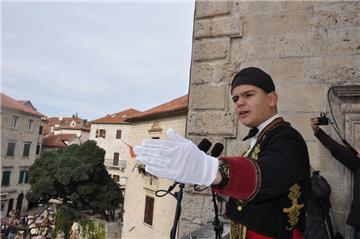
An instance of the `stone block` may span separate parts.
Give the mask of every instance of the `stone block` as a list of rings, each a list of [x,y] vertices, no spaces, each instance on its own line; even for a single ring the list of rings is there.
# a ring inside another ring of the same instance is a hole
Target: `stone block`
[[[325,107],[325,102],[328,86],[323,84],[292,84],[290,85],[285,83],[283,84],[279,84],[276,86],[279,97],[278,105],[279,109],[283,112],[317,112]]]
[[[218,82],[220,79],[220,77],[217,70],[220,66],[219,67],[219,63],[205,63],[193,62],[192,66],[191,67],[191,84],[199,84],[213,82]]]
[[[237,1],[233,3],[232,11],[241,14],[242,16],[251,14],[252,15],[257,15],[266,14],[270,12],[277,12],[281,10],[281,1]]]
[[[312,23],[315,28],[331,28],[338,27],[355,26],[359,26],[360,20],[359,22],[360,16],[360,6],[359,2],[355,1],[347,1],[345,2],[334,2],[334,4],[323,3],[323,4],[314,5],[314,10],[312,20],[311,18]]]
[[[311,30],[312,25],[311,21],[312,15],[312,11],[298,10],[291,10],[287,11],[268,12],[257,14],[247,14],[244,18],[243,30],[245,34],[253,36],[264,35],[271,36],[282,35],[295,32],[301,32],[305,30]]]
[[[195,39],[210,37],[228,36],[235,37],[240,37],[242,32],[242,21],[240,16],[227,16],[223,17],[219,17],[212,19],[206,19],[196,20],[195,23],[194,30],[194,35]]]
[[[238,138],[231,139],[227,139],[227,147],[225,156],[238,156],[242,155],[248,150],[249,146],[249,142],[246,142],[242,141],[243,136]],[[245,134],[242,135],[245,136]]]
[[[210,135],[219,134],[227,136],[231,136],[235,133],[234,114],[231,112],[218,111],[210,110],[205,111],[190,111],[188,115],[188,134]]]
[[[221,63],[217,62],[216,63],[202,62],[193,62],[191,69],[191,84],[199,84],[208,83],[223,82],[230,83],[240,68],[240,63],[235,61],[226,61]]]
[[[193,61],[200,61],[218,59],[222,59],[227,57],[230,45],[230,42],[228,38],[221,38],[219,39],[213,39],[207,40],[209,39],[199,40],[195,41],[193,47]]]
[[[231,60],[237,60],[240,62],[244,60],[263,58],[269,58],[274,59],[279,58],[298,57],[302,57],[306,56],[313,55],[313,49],[311,41],[312,39],[310,32],[297,32],[289,33],[281,35],[255,35],[257,36],[248,35],[244,29],[243,39],[236,39],[231,41]]]
[[[344,55],[357,53],[358,55],[360,52],[360,26],[350,26],[346,27],[330,28],[328,29],[324,28],[320,29],[312,34],[312,38],[311,40],[314,51],[313,51],[315,55],[326,56]]]
[[[225,105],[225,96],[227,88],[227,85],[221,84],[204,84],[206,85],[202,85],[194,86],[191,88],[189,100],[189,107],[192,109],[220,109],[218,110],[224,109]]]
[[[213,214],[213,209],[209,208],[208,201],[206,198],[211,198],[209,195],[200,193],[190,193],[186,192],[186,197],[183,197],[183,205],[187,206],[182,208],[182,215],[180,225],[180,232],[182,235],[186,235],[195,230],[199,228],[203,225],[208,221],[209,213]],[[204,213],[206,207],[210,209],[208,213]]]
[[[230,84],[237,73],[239,72],[241,63],[240,62],[235,60],[236,61],[227,61],[222,65],[220,70],[218,71],[221,72],[221,81],[225,82],[229,84]],[[230,88],[228,94],[230,95]]]
[[[230,13],[231,9],[231,2],[227,1],[196,1],[195,6],[196,18],[201,18],[212,17],[222,15],[226,15]]]
[[[301,134],[305,141],[311,140],[315,140],[312,129],[310,123],[310,118],[316,117],[320,114],[316,112],[281,112],[280,110],[280,114],[284,117],[285,121],[286,121],[290,122],[293,127]]]
[[[310,165],[311,171],[319,171],[321,168],[321,164],[319,156],[320,152],[320,146],[319,142],[313,141],[306,141],[309,155]]]
[[[302,84],[324,83],[333,85],[338,84],[341,82],[360,82],[360,65],[357,63],[360,62],[360,55],[344,55],[342,56],[316,57],[307,58],[309,57],[289,58],[279,58],[271,59],[267,58],[249,59],[242,62],[242,67],[257,66],[263,69],[271,75],[276,85],[285,83],[292,84],[304,83]]]

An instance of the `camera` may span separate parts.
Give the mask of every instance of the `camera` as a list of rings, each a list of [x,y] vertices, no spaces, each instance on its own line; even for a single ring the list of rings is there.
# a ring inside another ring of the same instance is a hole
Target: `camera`
[[[320,117],[317,117],[317,121],[318,121],[316,125],[327,125],[329,124],[329,120],[326,116],[325,113],[320,113]]]

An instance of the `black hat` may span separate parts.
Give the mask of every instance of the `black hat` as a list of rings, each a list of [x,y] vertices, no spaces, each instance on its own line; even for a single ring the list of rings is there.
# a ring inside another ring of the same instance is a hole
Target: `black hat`
[[[255,67],[248,67],[250,68],[245,68],[238,72],[234,78],[231,84],[231,92],[237,86],[245,84],[252,85],[257,87],[263,90],[267,93],[269,93],[273,91],[275,91],[275,86],[273,81],[270,75],[267,74],[267,73],[260,69]]]

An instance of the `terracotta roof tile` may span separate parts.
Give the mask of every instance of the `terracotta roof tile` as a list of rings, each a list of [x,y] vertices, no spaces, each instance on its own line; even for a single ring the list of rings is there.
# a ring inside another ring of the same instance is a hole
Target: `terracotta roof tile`
[[[62,148],[66,147],[66,145],[61,139],[61,135],[46,135],[48,136],[44,136],[42,144],[43,146],[52,147],[57,147]]]
[[[60,139],[63,141],[69,141],[78,136],[75,135],[77,134],[58,134],[60,135]]]
[[[51,126],[55,129],[69,129],[86,131],[90,131],[90,126],[91,124],[85,120],[76,116],[74,117],[64,117],[60,118],[56,117],[51,117],[47,119],[47,123],[44,126],[44,135],[52,133],[51,132]],[[73,127],[72,122],[76,122],[74,126]]]
[[[31,107],[27,106],[21,102],[14,99],[2,93],[0,93],[1,97],[1,108],[8,108],[13,109],[35,116],[43,117],[44,115],[35,110]]]
[[[133,109],[131,108],[124,111],[119,112],[94,120],[90,122],[93,124],[114,124],[126,122],[127,117],[130,117],[138,114],[142,112],[135,109]]]
[[[50,134],[52,135],[48,135],[44,136],[42,145],[49,147],[58,147],[63,148],[67,146],[65,142],[65,141],[69,141],[77,137],[76,134],[60,134],[56,135]]]
[[[152,108],[143,112],[127,118],[127,121],[135,121],[144,120],[150,118],[168,115],[171,114],[178,113],[187,112],[188,108],[188,94],[183,96],[175,99],[160,105]]]

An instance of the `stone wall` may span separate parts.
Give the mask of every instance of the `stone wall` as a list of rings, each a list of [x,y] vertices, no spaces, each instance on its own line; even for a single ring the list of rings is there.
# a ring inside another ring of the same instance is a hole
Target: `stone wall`
[[[187,137],[198,143],[203,137],[225,144],[225,155],[238,155],[247,146],[240,140],[248,130],[239,124],[233,112],[233,106],[229,92],[229,85],[233,77],[240,69],[250,66],[260,67],[272,76],[279,94],[279,111],[304,137],[308,145],[312,169],[322,171],[332,186],[333,192],[331,198],[336,224],[340,231],[345,234],[345,238],[351,238],[352,230],[344,224],[350,205],[352,176],[343,166],[338,164],[314,137],[310,125],[310,117],[315,117],[325,110],[328,112],[327,99],[328,88],[333,85],[360,84],[360,23],[360,2],[317,2],[303,1],[299,2],[205,1],[196,1],[194,24],[192,59],[190,82],[189,105]],[[183,200],[182,220],[180,224],[180,234],[185,235],[211,221],[213,215],[209,192],[199,194],[188,188]],[[359,98],[344,97],[352,102],[344,106],[343,97],[336,96],[339,115],[340,128],[350,142],[359,148],[359,113],[358,108]],[[323,128],[334,137],[329,127]],[[347,113],[350,104],[353,110]],[[346,93],[352,87],[345,89]]]

